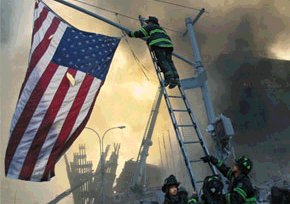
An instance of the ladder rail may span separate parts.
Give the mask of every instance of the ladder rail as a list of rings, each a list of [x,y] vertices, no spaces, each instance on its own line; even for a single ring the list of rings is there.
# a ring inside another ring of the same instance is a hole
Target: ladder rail
[[[161,71],[157,63],[157,59],[154,52],[151,50],[149,46],[148,46],[150,53],[155,69],[156,70],[158,79],[162,88],[162,90],[170,117],[173,124],[174,128],[180,148],[183,155],[183,157],[187,170],[189,174],[191,183],[194,190],[198,192],[197,185],[198,184],[202,182],[198,181],[198,182],[194,179],[196,178],[192,167],[193,160],[190,160],[189,157],[188,153],[186,150],[186,144],[190,144],[188,142],[184,141],[184,139],[178,127],[183,125],[177,125],[177,121],[176,117],[174,113],[175,112],[171,104],[170,97],[164,85],[163,79],[162,76]],[[191,121],[193,127],[195,130],[197,138],[198,139],[201,146],[205,155],[209,155],[209,151],[207,147],[206,143],[202,135],[202,133],[198,125],[197,126],[197,121],[191,109],[191,105],[184,91],[180,85],[178,85],[178,89],[180,94],[180,98],[182,98],[186,108]],[[217,174],[217,170],[216,169],[212,164],[208,163],[210,169],[213,174]],[[201,160],[198,161],[201,162]]]
[[[171,119],[174,126],[174,128],[178,141],[180,148],[181,146],[181,151],[183,155],[183,156],[188,172],[190,175],[191,184],[192,184],[194,190],[196,191],[197,190],[196,186],[197,187],[196,183],[194,179],[195,177],[193,171],[192,166],[190,162],[188,154],[185,150],[185,144],[183,143],[183,139],[181,138],[181,134],[179,129],[176,124],[177,124],[177,121],[173,111],[172,110],[172,106],[168,97],[167,98],[168,94],[166,88],[165,88],[163,80],[162,81],[161,71],[160,71],[156,61],[156,58],[154,54],[149,47],[151,58],[153,59],[153,63],[157,73],[158,78],[162,88],[162,90],[167,106],[170,116]]]
[[[197,126],[197,121],[193,113],[193,111],[190,111],[189,114],[190,117],[192,122],[195,126],[196,131],[198,139],[202,142],[201,143],[202,147],[206,155],[206,156],[210,155],[209,151],[207,147],[206,141],[204,139],[202,135],[202,133],[198,125]],[[180,85],[178,86],[180,93],[184,96],[184,100],[183,101],[185,102],[186,108],[191,110],[191,104],[186,96],[186,95],[184,91],[181,87]],[[218,174],[218,173],[215,167],[210,163],[208,163],[210,167],[213,174]]]

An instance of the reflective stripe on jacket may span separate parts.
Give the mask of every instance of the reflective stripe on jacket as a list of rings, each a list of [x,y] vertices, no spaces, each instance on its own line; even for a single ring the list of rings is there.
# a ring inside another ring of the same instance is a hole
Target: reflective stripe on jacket
[[[225,195],[226,204],[256,204],[255,190],[254,189],[251,183],[250,178],[246,175],[242,174],[238,177],[234,177],[234,175],[231,169],[232,168],[227,167],[223,162],[219,161],[217,162],[219,163],[215,164],[215,165],[222,174],[231,182],[230,186],[229,191],[230,192]]]
[[[156,24],[151,25],[151,24],[140,28],[140,30],[132,32],[131,31],[131,36],[134,37],[139,38],[143,38],[143,37],[147,38],[147,42],[149,46],[165,47],[169,47],[173,48],[173,46],[172,42],[170,38],[167,34],[165,30],[163,28]]]

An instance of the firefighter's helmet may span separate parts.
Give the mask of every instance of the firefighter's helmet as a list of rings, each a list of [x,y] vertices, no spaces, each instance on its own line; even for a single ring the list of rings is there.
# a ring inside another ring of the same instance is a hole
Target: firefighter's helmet
[[[212,195],[221,195],[224,186],[220,176],[218,175],[211,175],[213,176],[207,176],[204,180],[203,187],[202,187],[204,195],[205,194],[210,193]]]
[[[145,20],[146,23],[153,22],[151,23],[158,24],[159,26],[158,20],[159,19],[154,16],[149,16],[149,18]]]
[[[174,175],[171,175],[165,179],[164,182],[163,186],[162,187],[162,191],[165,192],[166,192],[167,187],[174,185],[178,187],[180,185],[180,181],[179,183]]]
[[[250,172],[252,169],[253,168],[253,164],[251,160],[246,156],[243,156],[239,158],[240,159],[235,160],[235,164],[240,168],[242,172],[246,174],[250,173]]]

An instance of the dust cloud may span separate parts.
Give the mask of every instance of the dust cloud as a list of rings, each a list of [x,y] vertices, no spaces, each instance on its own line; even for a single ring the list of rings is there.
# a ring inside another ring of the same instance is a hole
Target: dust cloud
[[[290,29],[287,25],[290,19],[288,12],[290,8],[289,1],[253,0],[236,1],[232,0],[220,0],[207,2],[199,0],[184,0],[177,3],[198,8],[204,7],[209,13],[204,14],[196,26],[197,35],[205,65],[209,65],[222,53],[226,53],[235,49],[236,40],[242,39],[248,43],[250,50],[258,55],[281,59],[290,59],[289,52],[289,37]],[[100,92],[91,117],[87,126],[94,128],[101,134],[110,127],[120,125],[127,125],[125,130],[111,132],[106,139],[105,144],[121,143],[119,166],[117,171],[119,175],[125,161],[131,158],[136,158],[145,127],[158,85],[149,55],[144,42],[134,39],[129,39],[130,45],[146,68],[145,72],[151,80],[147,80],[138,64],[134,59],[126,42],[122,40],[117,51],[105,84]],[[1,0],[1,101],[1,161],[3,161],[8,140],[10,123],[27,66],[30,47],[34,1],[15,0],[7,1]],[[3,174],[3,162],[1,162],[1,203],[44,203],[70,187],[67,179],[64,160],[62,158],[56,166],[56,177],[49,182],[40,184],[13,180],[5,178]],[[121,2],[113,0],[86,1],[133,17],[153,15],[158,17],[162,25],[181,32],[185,32],[184,18],[189,16],[194,17],[197,13],[193,10],[181,8],[151,0],[125,0]],[[116,36],[122,36],[120,31],[99,21],[50,0],[46,0],[47,4],[67,21],[82,30]],[[169,117],[164,103],[162,103],[154,135],[153,144],[147,161],[154,164],[160,164],[157,136],[162,134],[168,130],[172,131]],[[99,156],[99,146],[96,136],[84,130],[77,140],[66,154],[72,160],[72,153],[78,151],[79,144],[86,144],[88,157],[96,167]],[[180,33],[168,31],[174,42],[175,51],[193,60],[187,36],[183,37]],[[207,122],[199,91],[194,91],[189,94],[193,106],[200,124],[205,128]],[[139,22],[99,10],[82,5],[87,8],[114,21],[119,21],[124,25],[132,29],[138,29]],[[208,68],[213,99],[217,101],[219,94],[219,88],[223,86],[223,81],[215,77],[215,70]],[[182,78],[194,76],[194,69],[180,61],[174,60]],[[68,196],[62,203],[72,203],[72,197]],[[172,137],[174,146],[177,146],[176,140]],[[179,177],[186,175],[182,172]]]

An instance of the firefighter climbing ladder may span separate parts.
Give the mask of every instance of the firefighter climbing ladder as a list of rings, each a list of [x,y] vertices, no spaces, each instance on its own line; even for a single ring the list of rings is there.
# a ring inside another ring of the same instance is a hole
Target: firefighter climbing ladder
[[[202,134],[201,130],[198,125],[193,112],[191,109],[191,105],[185,93],[180,84],[177,86],[179,94],[175,95],[169,95],[167,89],[165,88],[164,81],[160,67],[158,66],[157,59],[155,53],[151,50],[149,46],[148,47],[153,63],[160,83],[165,100],[169,113],[176,135],[185,164],[190,177],[191,183],[194,190],[198,192],[197,184],[203,183],[203,178],[199,178],[202,180],[197,180],[192,167],[192,163],[203,162],[200,158],[195,158],[191,159],[188,152],[189,147],[186,146],[193,145],[201,145],[204,155],[204,156],[209,155],[209,152],[205,141]],[[190,140],[185,140],[180,128],[189,128],[194,128],[196,135],[196,139]],[[176,116],[177,111],[178,112],[188,113],[190,120],[190,124],[178,124]],[[185,106],[185,109],[174,109],[171,100],[173,98],[182,100]],[[213,165],[209,163],[209,167],[213,174],[217,174],[216,170]],[[143,26],[143,19],[140,15],[139,17],[140,22]]]
[[[158,77],[160,83],[163,88],[162,90],[169,113],[172,122],[183,157],[190,177],[193,188],[196,190],[197,183],[202,183],[204,180],[196,180],[192,167],[192,163],[203,162],[203,161],[199,159],[195,159],[191,160],[188,153],[186,146],[193,145],[201,145],[205,155],[209,155],[209,152],[207,146],[203,137],[200,129],[197,123],[194,115],[191,109],[191,106],[187,97],[185,93],[180,85],[178,85],[178,89],[179,95],[169,95],[164,85],[164,80],[162,76],[161,70],[157,64],[157,60],[154,52],[150,50],[150,52]],[[193,140],[185,141],[182,135],[180,128],[185,128],[188,127],[193,127],[195,130],[197,139]],[[191,124],[178,124],[175,113],[178,112],[184,112],[188,113],[191,120]],[[173,109],[171,101],[172,98],[180,99],[184,102],[186,109]],[[213,174],[217,173],[215,169],[212,165],[209,165],[211,170]]]

